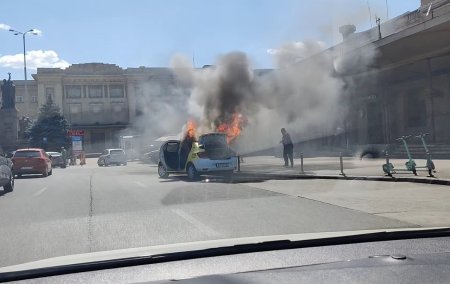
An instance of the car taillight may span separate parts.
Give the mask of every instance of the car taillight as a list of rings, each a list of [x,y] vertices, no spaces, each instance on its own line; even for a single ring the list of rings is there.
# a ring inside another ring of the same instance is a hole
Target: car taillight
[[[199,158],[208,158],[208,156],[206,152],[198,152],[197,154]]]

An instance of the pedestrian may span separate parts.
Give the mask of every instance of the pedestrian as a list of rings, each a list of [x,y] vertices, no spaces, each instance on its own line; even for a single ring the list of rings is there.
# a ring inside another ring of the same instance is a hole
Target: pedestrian
[[[86,164],[86,159],[84,151],[83,150],[80,154],[80,166],[82,166]]]
[[[61,152],[62,158],[64,162],[64,166],[68,165],[67,164],[68,156],[67,157],[68,153],[64,147],[61,147]]]
[[[283,166],[288,167],[289,165],[289,159],[290,161],[291,167],[293,167],[293,144],[291,138],[289,134],[284,127],[281,130],[282,136],[282,140],[279,142],[283,144],[283,155],[285,163],[285,165]]]

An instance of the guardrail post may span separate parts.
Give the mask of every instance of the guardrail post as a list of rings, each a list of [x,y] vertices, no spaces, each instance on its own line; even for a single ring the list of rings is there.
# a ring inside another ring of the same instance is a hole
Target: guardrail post
[[[340,160],[340,167],[341,175],[345,176],[343,162],[343,156],[341,151],[340,153],[340,158],[339,156]]]
[[[300,173],[303,174],[304,174],[304,155],[302,151],[300,154],[301,162]]]

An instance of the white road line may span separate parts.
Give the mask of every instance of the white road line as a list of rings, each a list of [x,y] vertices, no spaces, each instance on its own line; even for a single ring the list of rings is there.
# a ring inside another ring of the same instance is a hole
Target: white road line
[[[147,186],[143,183],[138,181],[134,181],[134,183],[143,188],[147,188]]]
[[[203,233],[209,236],[219,236],[220,234],[216,231],[210,227],[200,221],[191,215],[185,212],[184,210],[180,209],[171,209],[172,213],[173,212],[191,224]]]
[[[41,195],[46,189],[47,191],[47,187],[45,187],[39,190],[39,191],[32,195],[34,196],[36,196],[34,197]]]

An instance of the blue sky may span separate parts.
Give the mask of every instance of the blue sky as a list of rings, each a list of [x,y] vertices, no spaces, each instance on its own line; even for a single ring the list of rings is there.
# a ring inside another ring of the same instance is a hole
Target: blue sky
[[[357,26],[357,32],[370,28],[369,6],[372,14],[372,26],[376,13],[382,20],[386,19],[386,0],[229,0],[164,0],[157,1],[132,0],[128,1],[110,0],[79,0],[75,1],[47,0],[32,1],[16,0],[2,3],[2,7],[9,8],[1,13],[0,24],[0,78],[5,78],[7,72],[11,72],[14,79],[23,79],[23,71],[22,38],[7,31],[8,26],[21,31],[36,28],[43,32],[40,36],[27,35],[27,64],[29,68],[28,74],[34,73],[36,67],[62,67],[72,63],[100,62],[117,64],[123,68],[143,66],[152,67],[164,67],[170,65],[170,58],[175,54],[180,53],[195,59],[195,65],[199,67],[208,64],[213,64],[217,56],[224,53],[237,50],[246,52],[252,61],[255,68],[272,68],[273,58],[266,50],[278,47],[286,43],[308,40],[323,41],[327,47],[339,42],[338,25],[353,23]],[[417,9],[420,5],[420,0],[388,0],[389,18]]]

